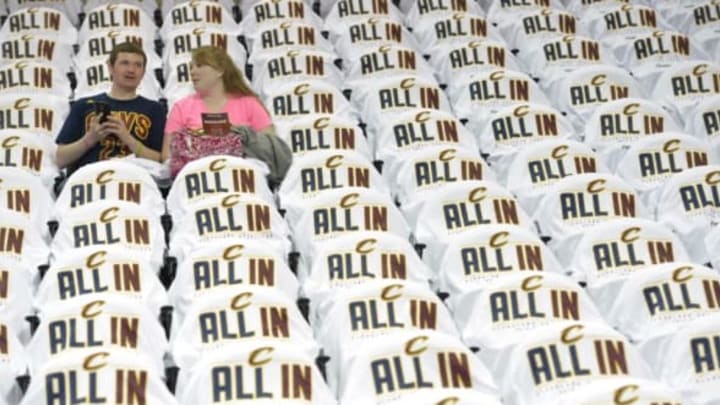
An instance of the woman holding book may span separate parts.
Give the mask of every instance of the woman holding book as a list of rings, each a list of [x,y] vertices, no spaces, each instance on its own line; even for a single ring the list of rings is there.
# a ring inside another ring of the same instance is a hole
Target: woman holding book
[[[176,138],[174,143],[173,138],[193,134],[199,136],[211,136],[203,134],[203,115],[205,115],[206,127],[211,119],[216,129],[226,115],[229,126],[246,126],[257,132],[275,131],[270,116],[260,100],[247,84],[238,68],[226,52],[218,47],[206,46],[195,49],[192,53],[190,75],[196,92],[179,100],[172,106],[165,127],[165,134],[162,151],[162,160],[171,159],[171,170],[174,177],[185,162],[175,162],[171,153],[184,146]],[[227,141],[229,150],[233,148],[233,143],[238,141],[235,137],[227,136],[207,142],[198,142],[198,144],[206,144],[221,145]]]

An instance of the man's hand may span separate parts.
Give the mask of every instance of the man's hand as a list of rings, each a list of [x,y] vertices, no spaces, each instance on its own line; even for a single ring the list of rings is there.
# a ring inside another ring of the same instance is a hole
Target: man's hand
[[[119,138],[130,150],[134,150],[137,146],[138,141],[131,135],[126,125],[119,117],[112,113],[102,125],[101,123],[101,133],[105,132],[105,135],[113,134]]]
[[[87,131],[82,139],[82,140],[88,148],[92,147],[105,137],[107,135],[103,129],[104,124],[100,124],[98,116],[94,116],[91,120]]]

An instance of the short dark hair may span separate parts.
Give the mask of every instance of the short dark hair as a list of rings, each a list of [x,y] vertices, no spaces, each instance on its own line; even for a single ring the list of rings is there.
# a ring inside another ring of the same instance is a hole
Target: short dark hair
[[[112,50],[109,56],[108,60],[110,65],[113,66],[117,59],[118,53],[129,53],[141,55],[143,59],[143,67],[146,66],[147,61],[147,57],[143,49],[138,45],[134,43],[130,42],[125,42],[116,45]]]

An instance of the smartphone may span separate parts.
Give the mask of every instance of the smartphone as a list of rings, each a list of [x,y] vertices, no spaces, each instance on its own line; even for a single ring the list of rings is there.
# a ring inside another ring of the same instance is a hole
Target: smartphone
[[[99,123],[105,122],[109,116],[111,112],[111,107],[108,103],[101,101],[95,101],[94,104],[95,113],[99,119]]]

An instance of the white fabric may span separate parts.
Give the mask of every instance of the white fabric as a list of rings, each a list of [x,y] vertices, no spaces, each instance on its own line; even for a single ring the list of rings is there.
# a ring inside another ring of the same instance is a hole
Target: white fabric
[[[475,1],[462,1],[440,0],[431,1],[425,0],[400,0],[400,8],[405,14],[405,22],[408,27],[416,27],[424,23],[431,23],[438,20],[455,15],[469,14],[481,17],[485,17],[485,12],[479,3]]]
[[[552,39],[544,42],[535,47],[529,48],[523,56],[523,61],[527,67],[528,73],[534,77],[538,77],[542,80],[549,80],[570,73],[583,66],[603,64],[615,65],[616,63],[611,52],[604,47],[600,41],[584,36],[567,35],[561,38]]]
[[[43,94],[54,95],[69,99],[72,92],[68,78],[65,71],[62,71],[54,66],[36,61],[19,61],[14,63],[0,63],[0,91],[21,92],[31,92],[37,94]]]
[[[49,192],[38,178],[29,173],[18,168],[10,167],[0,167],[0,207],[22,214],[34,224],[36,229],[45,239],[49,239],[50,235],[48,230],[47,223],[50,218],[50,210],[53,204],[52,198]]]
[[[177,258],[179,264],[187,256],[194,247],[201,243],[221,240],[230,237],[246,238],[260,241],[275,249],[279,252],[287,252],[289,248],[288,231],[287,226],[273,204],[251,194],[233,193],[219,193],[203,199],[189,206],[185,214],[178,218],[174,218],[173,228],[170,235],[169,254]]]
[[[55,162],[55,152],[56,146],[53,139],[49,136],[39,136],[28,130],[12,130],[0,130],[0,166],[11,167],[18,168],[39,178],[48,191],[52,190],[54,184],[54,180],[59,174],[59,169]]]
[[[386,404],[402,405],[410,403],[417,404],[421,403],[440,404],[469,405],[483,404],[484,405],[501,405],[500,398],[496,395],[491,395],[468,389],[452,389],[430,388],[432,389],[419,390],[411,394],[404,395],[395,401],[391,401]]]
[[[412,48],[394,44],[390,44],[375,48],[367,49],[363,52],[356,55],[352,55],[352,59],[348,60],[344,69],[347,73],[344,86],[350,89],[359,91],[371,81],[381,78],[404,75],[417,75],[430,80],[434,79],[434,70],[424,58],[421,53]]]
[[[585,173],[609,173],[604,163],[590,147],[579,142],[569,140],[549,139],[532,144],[520,150],[508,165],[503,165],[504,161],[499,162],[493,167],[506,188],[515,195],[528,213],[532,213],[537,207],[540,201],[552,188],[557,181],[568,176]]]
[[[131,32],[142,39],[144,49],[152,49],[153,43],[157,32],[157,28],[151,14],[150,16],[142,7],[124,3],[105,4],[88,11],[78,33],[78,43],[82,45],[87,43],[90,38],[95,37],[100,33],[113,32],[120,34]],[[112,47],[111,44],[103,53],[109,53]]]
[[[564,10],[549,8],[545,8],[525,15],[523,15],[519,18],[512,18],[500,24],[504,37],[508,39],[509,46],[520,51],[520,55],[531,48],[549,40],[560,38],[565,35],[573,35],[577,34],[577,27],[579,22],[574,15]]]
[[[303,253],[301,266],[298,273],[303,283],[301,294],[309,298],[313,307],[336,295],[341,296],[359,286],[379,280],[390,282],[400,282],[407,285],[413,284],[428,289],[431,271],[420,259],[408,240],[388,233],[362,231],[340,236],[323,244],[314,252]]]
[[[619,333],[603,323],[581,322],[558,322],[551,325],[536,329],[523,340],[500,351],[485,350],[480,352],[480,356],[496,374],[504,400],[517,405],[541,404],[545,405],[556,404],[560,395],[577,390],[590,383],[620,376],[629,376],[643,378],[652,378],[652,373],[639,352],[628,340]]]
[[[680,132],[680,128],[671,115],[657,103],[649,100],[637,98],[626,98],[605,103],[597,107],[594,113],[585,123],[584,142],[595,150],[604,160],[608,167],[615,167],[626,149],[631,145],[650,135],[665,132]]]
[[[687,399],[680,395],[679,391],[657,381],[646,379],[630,378],[626,377],[595,382],[585,386],[580,389],[558,398],[558,405],[575,405],[616,404],[632,401],[639,404],[667,404],[688,405],[692,404]]]
[[[341,193],[332,191],[321,193],[313,199],[307,201],[307,205],[300,209],[289,209],[286,214],[286,218],[293,231],[293,239],[298,252],[314,255],[314,251],[329,241],[342,235],[362,231],[375,231],[391,233],[407,239],[410,235],[410,230],[403,216],[389,196],[371,189],[348,187]]]
[[[644,94],[639,83],[627,71],[615,66],[605,65],[590,65],[585,67],[580,67],[574,71],[557,77],[545,82],[547,93],[553,100],[558,109],[564,113],[571,120],[578,131],[582,131],[584,124],[592,115],[598,107],[606,103],[625,98],[645,98]]]
[[[684,117],[685,123],[685,132],[695,136],[710,143],[716,151],[720,145],[720,116],[720,96],[711,96],[700,102],[696,105],[695,110]]]
[[[368,137],[375,152],[376,159],[383,161],[385,166],[390,170],[411,159],[414,154],[431,147],[454,148],[461,149],[472,153],[478,150],[473,134],[469,131],[449,112],[438,110],[410,109],[383,117],[383,121],[376,123],[378,129]]]
[[[713,405],[720,402],[720,392],[717,388],[717,380],[720,374],[717,361],[717,342],[720,337],[720,315],[716,315],[696,320],[674,333],[661,336],[642,345],[640,349],[649,365],[653,368],[658,378],[680,392],[686,400],[699,404]]]
[[[193,205],[204,200],[229,193],[238,193],[259,198],[269,203],[273,202],[274,198],[265,178],[267,172],[266,168],[250,160],[232,156],[207,156],[187,163],[175,178],[166,199],[168,211],[176,221],[180,221],[184,216],[192,210]]]
[[[656,194],[669,179],[675,174],[697,166],[711,165],[720,163],[720,156],[711,148],[710,144],[692,136],[679,133],[664,133],[642,139],[630,146],[614,170],[615,174],[621,177],[631,185],[639,194],[644,204],[651,209],[658,203]]]
[[[344,352],[339,360],[341,365],[338,383],[335,389],[343,405],[355,405],[372,403],[383,404],[428,388],[463,388],[478,391],[485,394],[496,395],[496,389],[492,377],[486,368],[456,337],[432,331],[400,332],[392,339],[381,339],[371,344],[362,345],[354,350]],[[448,362],[455,365],[450,370]]]
[[[289,81],[272,88],[265,89],[260,93],[271,116],[273,121],[281,121],[310,116],[335,114],[349,118],[355,118],[357,114],[353,107],[340,90],[331,84],[317,79],[303,81]]]
[[[253,35],[254,32],[259,32],[267,27],[271,27],[279,24],[285,21],[297,21],[304,22],[322,29],[323,21],[313,10],[310,3],[303,0],[290,0],[286,1],[264,0],[249,1],[248,9],[244,12],[240,26],[241,31],[248,35]]]
[[[550,245],[558,249],[564,246],[572,246],[590,226],[617,218],[648,218],[650,214],[645,208],[635,190],[623,180],[613,175],[600,173],[586,173],[567,177],[558,181],[553,185],[553,189],[549,190],[534,213],[534,219],[540,227],[541,234],[552,238]]]
[[[105,199],[119,201],[125,201],[143,206],[154,216],[159,217],[165,212],[165,202],[155,182],[146,170],[136,165],[115,159],[96,162],[83,166],[74,172],[66,181],[60,194],[55,202],[53,213],[53,218],[60,219],[71,210],[81,207],[87,204]]]
[[[231,350],[210,353],[197,362],[192,368],[180,370],[176,392],[179,403],[183,405],[249,402],[260,405],[337,405],[336,401],[315,365],[313,357],[301,351],[291,342],[236,343]]]
[[[299,157],[317,150],[323,150],[329,153],[333,150],[352,150],[364,156],[370,160],[372,156],[368,142],[361,127],[358,125],[357,121],[346,118],[337,114],[323,115],[302,117],[292,120],[278,121],[274,123],[276,134],[283,139],[291,150],[294,158]]]
[[[180,64],[190,61],[191,52],[195,49],[202,46],[214,46],[223,48],[239,68],[243,71],[247,58],[247,53],[245,49],[235,36],[220,27],[181,27],[172,31],[166,39],[162,54],[162,59],[166,75],[175,67]]]
[[[523,342],[540,327],[566,321],[591,322],[603,323],[603,318],[585,291],[570,278],[551,273],[531,275],[515,273],[506,275],[483,288],[471,290],[452,299],[451,306],[454,310],[454,319],[460,330],[463,341],[471,347],[494,351]]]
[[[389,189],[384,179],[369,160],[360,154],[350,151],[334,151],[330,154],[323,151],[315,151],[298,158],[294,159],[278,191],[279,204],[282,208],[299,209],[307,205],[307,201],[320,193],[335,191],[349,187],[356,187],[372,189],[383,194],[389,193]]]
[[[583,24],[585,29],[590,36],[600,39],[606,45],[613,48],[637,37],[646,35],[658,30],[670,29],[672,27],[665,22],[661,14],[657,12],[654,8],[638,4],[624,4],[608,9],[603,12],[599,13],[588,14],[583,20]]]
[[[387,117],[402,112],[412,111],[418,113],[418,109],[440,110],[448,113],[452,111],[450,104],[445,94],[434,79],[426,78],[415,75],[395,76],[368,81],[365,86],[356,88],[352,95],[352,103],[362,113],[363,121],[366,122],[371,133],[382,127]]]
[[[0,217],[3,219],[0,223],[0,258],[7,259],[10,263],[15,262],[22,266],[26,267],[34,272],[39,265],[43,265],[48,262],[49,250],[44,237],[36,228],[34,224],[24,215],[4,208],[0,208]]]
[[[208,296],[249,286],[254,289],[263,289],[294,301],[298,297],[299,283],[289,268],[283,255],[261,242],[234,238],[230,238],[219,242],[205,243],[195,246],[188,256],[177,266],[176,277],[168,292],[174,308],[173,316],[183,320],[186,313],[194,302]]]
[[[166,84],[162,90],[163,96],[167,101],[167,105],[171,107],[179,100],[187,96],[196,93],[190,75],[190,66],[191,62],[189,54],[175,61],[165,63],[163,76]]]
[[[428,248],[423,256],[424,261],[438,271],[438,289],[448,293],[454,298],[476,290],[482,290],[496,281],[515,275],[566,274],[552,251],[530,230],[514,225],[486,225],[471,231],[461,233],[450,238],[445,249]]]
[[[453,80],[447,90],[448,95],[453,105],[453,110],[458,118],[471,121],[473,126],[477,128],[484,127],[489,117],[504,107],[524,103],[529,103],[551,105],[541,89],[529,76],[522,72],[509,70],[496,70],[494,71],[481,71],[475,74],[464,77],[459,80]]]
[[[627,277],[606,314],[607,321],[631,340],[641,342],[663,334],[676,333],[687,326],[693,320],[715,314],[720,315],[720,310],[715,301],[718,296],[717,292],[712,293],[712,285],[720,286],[720,275],[706,267],[680,262],[676,262],[653,267],[647,271],[635,272]]]
[[[187,28],[216,28],[225,32],[232,37],[240,35],[240,26],[234,19],[228,8],[224,7],[222,2],[202,0],[194,0],[175,4],[176,5],[164,13],[163,25],[159,31],[160,36],[165,42],[172,36],[175,31]]]
[[[357,52],[361,54],[384,45],[399,45],[414,49],[420,49],[414,37],[402,23],[400,18],[384,17],[367,17],[332,26],[326,24],[326,28],[330,30],[330,38],[338,54],[345,60],[351,60]]]
[[[689,260],[685,247],[676,235],[666,228],[656,222],[645,219],[618,219],[599,224],[587,229],[576,245],[557,250],[563,264],[573,278],[585,281],[589,291],[600,309],[609,309],[617,293],[617,289],[629,275],[643,271],[653,265],[665,263]]]
[[[447,183],[437,190],[435,198],[403,206],[403,210],[414,231],[416,241],[442,251],[451,244],[452,236],[493,224],[514,224],[530,229],[533,225],[529,217],[524,211],[511,193],[497,183],[490,181],[462,181],[453,183]]]
[[[313,80],[320,80],[340,89],[344,80],[343,74],[334,63],[337,57],[334,53],[317,50],[300,49],[274,55],[270,55],[261,63],[254,63],[252,78],[253,87],[262,93],[272,92],[274,88],[281,87],[289,81],[298,82]]]
[[[161,0],[161,12],[164,19],[172,19],[173,15],[169,14],[173,9],[175,7],[184,3],[188,3],[188,0]],[[234,8],[235,2],[232,0],[208,0],[209,2],[216,3],[220,5],[229,12]],[[253,0],[241,3],[245,6],[253,3]],[[246,14],[244,10],[242,14]],[[176,18],[181,16],[179,14]]]
[[[677,63],[664,71],[657,81],[652,92],[648,92],[653,98],[667,109],[671,110],[679,122],[692,113],[699,102],[703,101],[708,97],[720,94],[720,65],[703,61],[688,61]]]
[[[140,205],[124,201],[114,200],[100,200],[69,211],[58,219],[59,225],[51,245],[52,259],[58,259],[71,249],[89,246],[117,246],[137,258],[148,260],[152,268],[158,269],[162,262],[165,245],[163,229],[159,218]]]
[[[27,362],[27,355],[25,349],[16,336],[11,323],[7,322],[6,318],[0,312],[0,340],[2,343],[0,346],[0,362],[3,366],[0,369],[0,402],[7,401],[8,405],[18,403],[23,394],[16,382],[16,378],[26,374]]]
[[[587,14],[591,17],[596,14],[603,14],[608,11],[628,3],[628,0],[565,0],[567,10],[580,18],[584,18]],[[635,2],[644,1],[644,0],[639,0]]]
[[[168,296],[157,275],[160,269],[151,267],[146,259],[127,257],[124,248],[111,246],[104,248],[92,247],[73,249],[63,253],[48,269],[39,286],[34,298],[35,308],[42,309],[49,308],[79,299],[103,299],[107,297],[119,297],[146,307],[153,314],[160,314],[161,307],[169,305]]]
[[[21,9],[35,6],[52,8],[62,12],[65,16],[66,15],[73,25],[77,26],[78,22],[78,13],[81,12],[81,4],[73,0],[33,0],[29,1],[25,0],[6,0],[7,6],[10,13],[12,13]]]
[[[157,315],[141,304],[133,300],[114,296],[106,296],[99,300],[95,297],[78,298],[58,304],[45,306],[37,313],[41,323],[27,346],[30,362],[31,373],[39,369],[51,359],[64,353],[77,353],[88,348],[107,350],[111,348],[125,349],[131,352],[141,353],[149,357],[159,369],[163,366],[162,357],[168,350],[168,343],[164,331],[157,320]]]
[[[714,269],[720,269],[720,227],[713,227],[707,234],[704,240],[705,249],[708,253],[708,258],[711,265]]]
[[[31,269],[25,265],[8,260],[4,257],[0,257],[0,317],[17,337],[25,342],[30,336],[29,326],[25,319],[26,316],[33,314],[33,278],[36,272],[35,269]]]
[[[130,350],[114,348],[105,350],[87,348],[60,355],[44,364],[33,374],[30,385],[20,405],[31,405],[50,402],[69,403],[80,397],[87,401],[93,401],[97,403],[108,403],[117,399],[127,403],[138,403],[143,402],[161,405],[172,405],[177,403],[163,381],[163,371],[148,357]]]
[[[249,62],[254,66],[259,66],[263,64],[255,62],[255,58],[266,58],[276,56],[281,54],[285,54],[289,51],[302,49],[312,51],[320,51],[334,53],[333,45],[322,35],[320,28],[306,22],[292,20],[288,20],[276,25],[270,25],[261,30],[254,33],[245,33],[252,35],[245,38],[251,55]]]
[[[105,5],[112,4],[117,4],[122,3],[132,5],[141,8],[148,16],[153,17],[158,8],[158,3],[152,1],[144,0],[85,0],[83,5],[83,9],[86,13],[91,11],[98,7]],[[166,0],[161,2],[164,4],[168,4],[171,0]]]
[[[332,386],[338,386],[337,378],[344,366],[339,360],[358,347],[397,338],[399,333],[412,331],[418,333],[426,331],[434,331],[457,337],[457,330],[448,310],[435,294],[425,287],[403,283],[393,280],[378,280],[365,283],[352,289],[340,293],[318,305],[312,304],[311,322],[314,326],[315,334],[326,355],[330,358],[327,364],[328,383]]]
[[[69,111],[69,104],[66,98],[48,95],[37,95],[31,92],[18,93],[4,92],[0,97],[0,131],[12,130],[15,136],[20,131],[31,133],[35,136],[42,137],[54,141],[56,136],[59,132]]]
[[[575,131],[571,122],[556,109],[547,105],[539,104],[516,104],[499,109],[495,114],[489,115],[484,127],[477,127],[472,119],[466,126],[476,135],[481,153],[490,155],[489,163],[502,165],[499,171],[504,171],[518,152],[534,144],[549,139],[564,140],[572,140],[576,138]]]
[[[499,30],[479,14],[462,12],[452,13],[446,10],[435,17],[424,18],[409,26],[413,27],[413,33],[418,40],[418,44],[423,53],[427,55],[435,55],[441,52],[441,48],[453,48],[470,40],[475,41],[492,40],[504,44],[506,44]],[[467,2],[471,7],[476,3]]]
[[[324,29],[331,30],[335,35],[345,32],[347,27],[351,25],[371,18],[382,19],[386,19],[400,23],[403,21],[403,16],[400,10],[395,6],[391,0],[374,1],[370,0],[335,0],[335,1],[320,2],[329,4],[320,4],[321,14],[324,19],[325,24]]]
[[[720,165],[709,165],[686,170],[673,176],[658,193],[658,202],[656,214],[657,221],[677,233],[687,248],[693,262],[704,263],[710,261],[708,256],[711,252],[706,251],[703,241],[706,236],[718,223],[720,212],[720,189],[716,180],[720,177]]]
[[[432,193],[446,183],[468,180],[496,180],[495,174],[475,150],[461,147],[457,148],[438,146],[428,146],[399,156],[398,160],[389,162],[392,164],[383,165],[383,176],[392,190],[392,195],[402,205],[430,197]]]
[[[227,353],[240,342],[245,345],[254,343],[271,344],[282,342],[292,343],[296,350],[314,357],[318,351],[317,343],[313,339],[312,330],[299,311],[295,303],[286,297],[265,289],[249,287],[222,291],[212,295],[206,295],[195,300],[183,319],[173,318],[171,341],[173,360],[182,369],[191,367],[203,358],[214,353]]]
[[[494,71],[499,69],[520,70],[520,69],[509,49],[503,42],[491,39],[478,40],[472,39],[467,39],[451,45],[439,44],[430,57],[430,62],[436,70],[439,83],[447,85],[455,81],[461,81],[465,77],[474,75],[485,70]]]
[[[487,14],[490,21],[498,24],[509,23],[513,20],[526,15],[540,11],[543,9],[548,8],[563,10],[564,8],[560,0],[485,0],[490,3]]]
[[[72,67],[73,57],[73,49],[71,43],[61,41],[57,34],[16,34],[12,35],[3,35],[0,41],[0,64],[8,62],[13,63],[22,61],[29,62],[35,62],[53,65],[62,72],[69,72]]]

